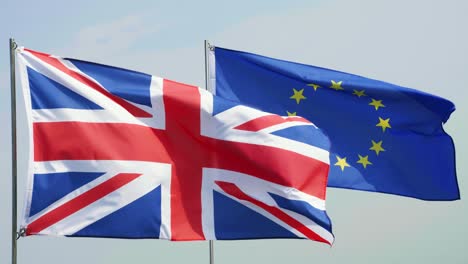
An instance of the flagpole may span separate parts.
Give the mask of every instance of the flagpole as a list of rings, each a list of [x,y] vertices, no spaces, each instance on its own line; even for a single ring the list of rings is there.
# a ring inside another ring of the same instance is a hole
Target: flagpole
[[[204,41],[205,57],[205,89],[209,91],[212,91],[211,87],[209,87],[209,65],[208,67],[209,61],[208,53],[210,50],[210,45],[207,39]],[[213,240],[209,240],[209,262],[210,264],[214,264],[214,244]]]
[[[15,52],[17,45],[14,39],[10,38],[9,42],[10,50],[10,70],[11,92],[11,131],[12,147],[11,151],[12,167],[12,212],[11,253],[11,264],[17,264],[17,147],[16,124],[16,87],[15,64]]]

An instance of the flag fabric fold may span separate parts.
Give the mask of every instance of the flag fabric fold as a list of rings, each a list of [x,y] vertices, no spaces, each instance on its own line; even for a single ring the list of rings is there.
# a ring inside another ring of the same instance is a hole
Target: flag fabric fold
[[[31,144],[28,185],[25,210],[22,225],[28,235],[130,238],[156,238],[181,241],[186,240],[275,238],[296,238],[309,239],[331,244],[333,240],[330,220],[325,211],[326,186],[329,167],[329,140],[312,122],[302,118],[275,115],[223,99],[196,87],[133,71],[79,60],[63,58],[19,47],[17,54],[30,131]],[[311,132],[305,136],[302,131]]]
[[[443,129],[443,125],[455,109],[454,104],[448,100],[416,90],[343,72],[266,57],[250,53],[215,47],[211,55],[210,69],[215,79],[214,93],[218,96],[280,115],[300,116],[314,123],[329,137],[331,143],[330,158],[330,172],[328,186],[342,188],[394,194],[428,200],[455,200],[460,198],[456,176],[454,143],[451,138]]]

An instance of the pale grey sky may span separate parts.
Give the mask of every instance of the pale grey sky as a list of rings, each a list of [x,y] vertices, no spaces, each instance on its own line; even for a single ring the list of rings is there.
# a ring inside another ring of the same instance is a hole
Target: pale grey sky
[[[336,241],[332,248],[311,241],[293,240],[268,240],[215,242],[216,263],[377,263],[468,263],[468,203],[464,197],[468,190],[467,173],[468,139],[466,135],[468,110],[468,36],[465,31],[468,24],[468,1],[374,1],[258,1],[50,1],[6,1],[1,2],[0,14],[0,122],[5,125],[0,137],[0,167],[3,173],[0,182],[0,263],[8,263],[10,251],[10,134],[10,105],[8,57],[8,37],[14,37],[22,45],[33,49],[64,56],[95,61],[145,72],[182,82],[204,86],[203,40],[207,39],[221,47],[250,51],[273,57],[336,69],[423,90],[452,100],[457,108],[445,128],[454,139],[457,152],[457,170],[462,200],[453,202],[429,202],[389,195],[334,189],[329,189],[327,204],[328,213],[332,219]],[[18,246],[19,263],[116,263],[208,263],[208,242],[172,242],[153,240],[126,240],[29,237],[20,239]],[[27,150],[24,111],[19,99],[18,127],[19,153],[19,204],[21,213],[24,193],[26,157]]]

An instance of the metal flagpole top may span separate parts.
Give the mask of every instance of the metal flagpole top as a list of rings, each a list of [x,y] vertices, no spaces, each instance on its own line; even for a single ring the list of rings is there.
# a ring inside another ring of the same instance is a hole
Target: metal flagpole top
[[[15,50],[18,46],[15,40],[13,39],[15,38],[10,38],[10,48],[13,50]]]
[[[210,91],[209,82],[209,78],[208,55],[209,50],[211,50],[211,45],[210,45],[208,40],[205,40],[204,42],[204,46],[205,64],[205,89],[209,91]]]
[[[208,50],[213,51],[214,49],[214,45],[211,45],[208,40],[205,40],[205,46],[206,46]]]

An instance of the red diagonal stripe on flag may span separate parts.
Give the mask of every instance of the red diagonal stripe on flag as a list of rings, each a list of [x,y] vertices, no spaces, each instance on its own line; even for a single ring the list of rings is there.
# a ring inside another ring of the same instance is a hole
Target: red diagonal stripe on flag
[[[28,225],[26,232],[27,235],[34,235],[75,213],[105,196],[127,184],[143,174],[121,173],[102,183],[82,194],[72,199],[60,206],[43,215]]]
[[[267,116],[260,117],[247,122],[235,127],[235,129],[255,132],[271,126],[278,125],[283,123],[292,122],[301,122],[310,124],[311,122],[301,117],[290,117],[284,118],[280,116],[276,115],[265,115]]]
[[[34,51],[29,49],[24,49],[39,59],[52,66],[73,78],[97,91],[107,97],[111,100],[125,109],[135,117],[143,117],[148,118],[153,116],[151,114],[135,106],[121,98],[112,94],[99,85],[95,82],[84,76],[68,68],[56,58],[52,57],[47,54]]]
[[[276,217],[297,230],[310,239],[325,243],[330,244],[330,242],[326,240],[311,230],[306,226],[292,217],[280,210],[279,208],[272,206],[266,204],[249,196],[232,183],[220,181],[215,181],[216,184],[224,191],[228,194],[234,196],[235,198],[249,202],[263,209]]]

